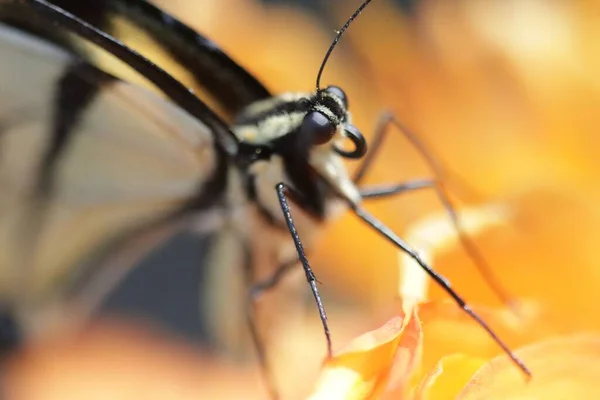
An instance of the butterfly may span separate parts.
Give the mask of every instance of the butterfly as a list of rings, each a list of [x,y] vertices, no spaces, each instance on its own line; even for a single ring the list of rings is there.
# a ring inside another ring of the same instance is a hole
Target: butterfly
[[[127,273],[133,259],[191,220],[204,231],[226,232],[232,244],[225,252],[241,254],[250,295],[247,300],[250,330],[261,360],[265,365],[263,345],[253,317],[255,299],[277,285],[285,274],[301,265],[316,302],[331,355],[331,341],[326,312],[305,249],[322,226],[347,210],[418,263],[460,306],[482,326],[524,372],[529,373],[525,366],[451,287],[447,280],[434,271],[411,246],[363,207],[364,201],[427,188],[435,189],[458,225],[455,212],[434,179],[371,187],[359,184],[382,141],[377,138],[368,153],[366,139],[353,123],[347,95],[339,86],[321,87],[321,75],[340,37],[371,0],[365,0],[339,31],[321,65],[313,92],[272,94],[259,81],[205,37],[144,0],[60,1],[55,4],[42,0],[0,1],[0,238],[5,250],[0,255],[0,299],[3,309],[17,321],[16,325],[25,333],[42,331],[55,311],[74,301],[84,310],[92,310],[114,282]],[[196,83],[233,119],[227,122],[189,88],[112,35],[114,15],[156,40],[157,45],[188,70]],[[126,66],[145,82],[141,86],[112,73],[96,57],[104,57]],[[353,178],[346,169],[344,159],[365,160]],[[253,274],[260,267],[272,272],[266,280],[255,282]],[[389,115],[386,122],[400,124]]]

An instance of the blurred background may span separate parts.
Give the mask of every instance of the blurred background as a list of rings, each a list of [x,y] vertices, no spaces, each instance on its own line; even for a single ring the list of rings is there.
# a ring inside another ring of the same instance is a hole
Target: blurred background
[[[502,201],[529,193],[552,199],[584,199],[593,204],[598,198],[600,79],[600,3],[580,0],[565,1],[543,0],[415,0],[393,1],[375,0],[355,22],[335,50],[324,73],[323,84],[336,84],[346,91],[355,122],[368,139],[382,111],[391,111],[424,140],[439,161],[447,167],[447,186],[458,205],[469,206]],[[313,90],[318,67],[336,31],[360,3],[346,0],[279,1],[271,0],[164,0],[155,3],[214,40],[237,61],[253,73],[275,93]],[[321,242],[310,253],[330,317],[336,345],[379,324],[398,310],[398,252],[349,215],[325,228]],[[210,328],[215,315],[205,311],[211,305],[198,293],[215,290],[210,271],[203,270],[201,259],[211,239],[201,240],[191,234],[181,234],[150,254],[105,302],[101,313],[147,319],[181,338],[208,349],[220,346]],[[280,348],[288,348],[284,386],[294,399],[309,389],[326,350],[319,323],[306,287],[306,314],[279,334]],[[430,170],[407,140],[392,131],[366,183],[390,183],[431,176]],[[367,207],[398,233],[406,232],[407,227],[441,207],[433,193],[421,192],[371,204]],[[434,266],[452,281],[455,288],[475,304],[498,305],[470,262],[462,262],[460,256],[439,254]],[[527,293],[532,290],[517,271],[527,271],[529,261],[515,248],[506,248],[505,254],[489,261],[502,284],[516,293]],[[217,295],[239,299],[239,286],[222,284]],[[502,245],[502,237],[482,238],[482,249]],[[518,219],[525,240],[534,220]],[[231,314],[216,317],[229,320],[242,316],[233,299]],[[579,228],[574,222],[563,234],[570,235]],[[431,298],[444,297],[440,291],[432,287]],[[244,329],[243,318],[229,329]]]

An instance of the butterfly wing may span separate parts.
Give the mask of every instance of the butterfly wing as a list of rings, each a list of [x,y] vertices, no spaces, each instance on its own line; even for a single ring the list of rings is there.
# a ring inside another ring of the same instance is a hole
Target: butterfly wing
[[[78,266],[89,262],[90,255],[129,232],[155,222],[189,206],[215,174],[219,164],[210,130],[195,118],[151,92],[115,78],[86,63],[64,50],[7,26],[0,25],[0,166],[0,299],[5,302],[42,302],[56,294],[76,271]]]
[[[160,65],[188,87],[193,87],[201,91],[203,99],[225,116],[233,117],[243,108],[252,102],[270,97],[270,93],[258,80],[221,50],[218,45],[173,17],[144,0],[90,0],[83,2],[79,0],[53,0],[54,4],[73,14],[139,51],[152,61]],[[47,29],[40,28],[38,21],[33,22],[24,17],[16,20],[7,17],[5,12],[4,20],[9,20],[20,28],[36,32],[46,38],[52,36],[64,46],[74,47],[110,71],[124,77],[127,81],[138,78],[128,74],[112,62],[76,37],[61,35],[56,26],[52,26]]]

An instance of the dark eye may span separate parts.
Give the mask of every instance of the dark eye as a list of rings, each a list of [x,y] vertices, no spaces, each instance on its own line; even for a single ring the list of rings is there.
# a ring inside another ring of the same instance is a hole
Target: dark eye
[[[348,101],[347,97],[345,93],[340,87],[336,86],[330,86],[325,89],[325,91],[337,97],[341,100],[344,105],[345,108],[348,109]]]
[[[335,127],[323,113],[316,111],[310,111],[304,118],[301,128],[303,134],[308,135],[313,139],[313,144],[324,144],[330,140],[336,131]]]

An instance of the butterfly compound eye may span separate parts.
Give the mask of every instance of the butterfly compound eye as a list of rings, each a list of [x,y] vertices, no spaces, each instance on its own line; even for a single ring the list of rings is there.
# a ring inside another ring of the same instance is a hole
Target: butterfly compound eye
[[[348,108],[348,101],[347,97],[345,93],[340,87],[336,86],[330,86],[325,89],[326,92],[335,96],[341,100],[343,104],[346,109]]]
[[[301,129],[304,134],[309,135],[313,138],[313,144],[323,144],[329,141],[333,136],[336,130],[335,127],[324,114],[318,111],[311,111],[304,118]]]

